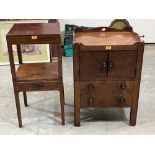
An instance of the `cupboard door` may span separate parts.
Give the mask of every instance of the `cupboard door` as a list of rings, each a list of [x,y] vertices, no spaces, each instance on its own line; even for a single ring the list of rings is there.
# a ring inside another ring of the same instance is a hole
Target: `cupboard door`
[[[108,55],[108,77],[113,78],[130,78],[128,79],[133,78],[131,79],[135,78],[136,74],[136,65],[137,55],[137,51],[112,51],[114,52],[109,52]]]
[[[107,78],[107,52],[90,52],[84,51],[86,52],[80,52],[80,80],[103,80],[106,76]]]

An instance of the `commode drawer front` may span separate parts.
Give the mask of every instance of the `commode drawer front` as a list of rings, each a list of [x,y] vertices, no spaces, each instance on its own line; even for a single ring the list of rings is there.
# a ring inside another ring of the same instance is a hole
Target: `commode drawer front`
[[[81,96],[81,108],[102,107],[130,107],[132,104],[132,95],[126,94],[110,94],[96,93],[90,94],[92,95],[82,93]]]
[[[81,80],[80,85],[81,92],[85,92],[89,93],[94,92],[112,93],[121,93],[123,92],[132,93],[133,89],[134,81],[82,81]]]
[[[85,52],[80,52],[80,80],[103,80],[106,76],[107,78],[107,53],[105,52],[91,52],[83,51]]]

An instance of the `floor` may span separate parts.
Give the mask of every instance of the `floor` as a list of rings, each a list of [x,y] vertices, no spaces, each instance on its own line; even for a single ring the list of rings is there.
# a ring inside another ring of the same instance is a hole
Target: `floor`
[[[60,112],[59,95],[57,91],[49,92],[38,92],[28,93],[28,100],[29,106],[25,109],[22,96],[20,93],[21,106],[24,128],[18,128],[17,120],[14,97],[11,77],[10,70],[9,66],[0,66],[0,135],[9,134],[14,134],[12,135],[20,134],[29,135],[64,134],[66,135],[71,134],[89,134],[93,135],[98,134],[155,134],[155,70],[152,68],[155,68],[155,46],[147,45],[145,47],[142,77],[140,94],[139,103],[139,108],[138,113],[137,124],[134,128],[128,125],[129,121],[129,109],[93,109],[81,110],[81,127],[74,127],[74,123],[73,121],[74,117],[73,96],[73,77],[72,58],[63,58],[64,81],[65,89],[65,99],[66,103],[65,107],[66,119],[66,125],[64,126],[61,125]]]

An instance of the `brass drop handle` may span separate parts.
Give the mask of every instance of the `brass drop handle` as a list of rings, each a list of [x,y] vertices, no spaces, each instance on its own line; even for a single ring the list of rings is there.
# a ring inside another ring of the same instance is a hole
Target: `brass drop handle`
[[[32,88],[35,89],[40,89],[44,86],[42,82],[35,82],[37,83],[32,83]]]
[[[95,86],[91,83],[87,85],[89,86],[88,87],[89,91],[93,91],[94,87]]]
[[[101,62],[101,66],[105,69],[107,68],[107,63],[105,62]]]
[[[90,104],[94,102],[94,98],[93,97],[89,97],[88,100],[89,105]]]
[[[118,99],[119,103],[124,104],[125,102],[125,98],[123,97],[119,97]]]
[[[126,89],[126,87],[125,83],[121,83],[120,86],[121,91],[122,90]]]
[[[108,68],[109,70],[112,69],[113,65],[112,62],[109,62],[108,64]]]

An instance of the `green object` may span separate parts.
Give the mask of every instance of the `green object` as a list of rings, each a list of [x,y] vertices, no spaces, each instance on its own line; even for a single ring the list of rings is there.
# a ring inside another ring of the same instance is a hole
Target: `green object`
[[[64,45],[64,55],[67,57],[73,57],[73,46],[71,45]]]

